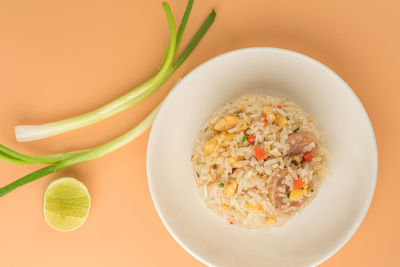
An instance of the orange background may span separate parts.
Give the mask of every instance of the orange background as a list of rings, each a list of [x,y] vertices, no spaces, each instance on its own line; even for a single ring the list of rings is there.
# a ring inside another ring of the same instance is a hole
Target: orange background
[[[271,46],[294,50],[315,58],[333,69],[352,87],[363,103],[370,117],[376,133],[379,153],[379,176],[375,196],[366,218],[352,239],[335,255],[321,266],[399,266],[398,254],[400,235],[398,224],[400,217],[398,210],[400,179],[397,169],[399,156],[400,110],[398,106],[400,75],[399,1],[336,0],[270,1],[196,0],[183,42],[185,44],[212,8],[216,9],[217,17],[213,26],[188,60],[158,92],[128,111],[98,124],[46,140],[27,143],[16,143],[13,131],[14,125],[45,123],[86,112],[110,101],[146,79],[156,71],[162,58],[163,46],[169,39],[167,24],[160,1],[117,0],[113,1],[0,0],[0,143],[26,153],[39,154],[60,152],[95,146],[117,136],[135,125],[158,104],[178,78],[183,76],[201,63],[226,51],[253,46]],[[119,150],[100,159],[74,166],[30,184],[0,199],[0,241],[1,266],[174,266],[203,266],[178,245],[163,226],[151,201],[146,178],[145,159],[148,131],[138,139]],[[50,181],[61,176],[74,176],[86,184],[92,196],[92,210],[87,222],[76,232],[60,233],[47,226],[42,215],[42,199],[45,188]],[[15,166],[0,162],[1,186],[38,168],[38,166]],[[178,22],[181,18],[187,1],[170,0],[170,5]]]

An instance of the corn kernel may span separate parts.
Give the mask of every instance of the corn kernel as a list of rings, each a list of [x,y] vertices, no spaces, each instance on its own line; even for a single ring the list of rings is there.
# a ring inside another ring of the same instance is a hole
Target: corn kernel
[[[224,194],[226,198],[230,198],[233,194],[234,195],[238,185],[237,184],[236,180],[233,181],[233,182],[228,185],[227,184],[224,188]]]
[[[304,182],[302,182],[302,187],[303,189],[307,189],[308,187],[308,185]]]
[[[275,117],[277,117],[277,123],[280,128],[281,128],[287,125],[287,119],[283,116],[279,114]]]
[[[214,152],[217,147],[218,141],[218,136],[215,136],[209,140],[203,145],[204,153],[205,156],[208,156]]]
[[[301,161],[301,159],[299,155],[295,155],[293,158],[296,162],[300,163]]]
[[[248,202],[247,204],[246,202],[245,209],[248,210],[253,210],[264,211],[264,209],[262,205],[260,204],[254,205],[256,204],[252,204]]]
[[[229,205],[225,204],[223,204],[222,209],[223,210],[225,210],[229,208]]]
[[[236,161],[237,163],[237,158],[231,157],[229,158],[229,162],[231,166],[232,168],[234,164]]]
[[[263,108],[263,115],[264,115],[266,119],[271,121],[271,123],[275,121],[276,118],[274,113],[269,107],[265,106]]]
[[[273,217],[268,218],[266,219],[266,223],[271,226],[272,225],[273,225],[278,221]]]
[[[225,137],[224,135],[225,139],[225,140],[229,141],[233,141],[233,139],[234,139],[236,135],[234,134],[227,134]]]
[[[302,197],[304,193],[302,189],[293,189],[295,190],[291,191],[289,198],[293,200],[297,201]]]

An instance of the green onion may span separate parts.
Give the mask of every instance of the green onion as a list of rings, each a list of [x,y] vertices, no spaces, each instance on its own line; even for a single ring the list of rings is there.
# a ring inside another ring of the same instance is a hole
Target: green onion
[[[278,209],[278,206],[275,206],[275,209]]]
[[[26,164],[41,163],[48,164],[55,163],[59,161],[83,152],[85,151],[80,151],[58,154],[42,156],[28,156],[14,151],[0,144],[0,160],[12,163],[19,164]],[[174,72],[187,58],[195,48],[199,42],[208,30],[212,24],[216,16],[216,14],[214,10],[211,12],[181,54],[172,66],[168,70],[162,79],[165,82]],[[187,9],[191,7],[193,0],[189,0],[188,4]],[[184,28],[181,23],[180,30],[181,28],[180,34],[182,34]],[[184,16],[187,15],[186,11]]]
[[[221,188],[225,187],[224,186],[224,183],[221,182],[218,186]]]
[[[93,123],[99,120],[99,116],[103,119],[131,106],[141,100],[161,86],[187,58],[195,48],[214,21],[216,14],[214,10],[210,13],[181,54],[172,65],[169,63],[174,58],[177,47],[177,40],[183,33],[192,4],[194,0],[189,0],[185,13],[178,31],[178,35],[175,34],[175,27],[170,9],[168,3],[164,2],[163,5],[169,23],[171,34],[171,41],[168,50],[168,54],[165,58],[165,64],[169,65],[167,69],[163,66],[160,70],[154,77],[131,92],[121,97],[107,105],[99,109],[89,113],[53,124],[47,125],[48,129],[43,131],[39,130],[39,135],[33,134],[28,134],[28,138],[38,136],[51,133],[50,136]],[[5,186],[0,189],[0,197],[4,196],[17,188],[47,175],[58,171],[69,166],[95,159],[103,156],[129,143],[150,127],[159,108],[157,106],[144,120],[131,130],[120,136],[100,146],[90,149],[65,153],[42,156],[30,156],[19,153],[0,144],[0,160],[16,164],[32,164],[37,163],[52,164],[43,168],[33,172]],[[142,94],[138,95],[138,88],[140,88]],[[45,126],[31,126],[42,128]],[[163,73],[162,77],[158,74]],[[51,128],[50,132],[47,130]]]
[[[300,128],[301,127],[297,127],[293,132],[294,133],[296,133]]]
[[[0,189],[0,197],[1,197],[23,185],[38,179],[44,176],[58,171],[66,167],[74,165],[79,163],[84,162],[101,157],[125,145],[139,136],[150,127],[159,108],[158,106],[154,111],[149,114],[143,121],[139,123],[136,127],[115,139],[102,145],[80,153],[43,168],[29,174],[1,188]]]
[[[168,3],[164,2],[162,3],[167,19],[170,32],[170,42],[168,52],[163,65],[157,74],[150,79],[133,90],[100,108],[82,115],[56,122],[40,125],[26,125],[16,126],[15,131],[16,137],[18,141],[28,141],[37,140],[52,136],[86,126],[102,120],[118,113],[130,107],[149,95],[163,84],[163,77],[167,72],[169,68],[173,63],[176,47],[176,29],[172,13]]]
[[[77,151],[66,153],[54,154],[42,156],[31,156],[20,153],[13,150],[5,146],[0,144],[0,160],[1,160],[12,163],[19,164],[51,164],[76,155],[85,152],[86,150]],[[18,160],[18,162],[12,162],[13,159]]]
[[[0,152],[0,160],[13,164],[28,164],[24,161],[13,157],[11,157],[8,155],[6,155]]]
[[[158,73],[150,79],[126,94],[116,99],[108,104],[93,111],[71,118],[41,125],[22,125],[14,127],[17,140],[21,142],[26,141],[38,140],[90,125],[97,122],[114,115],[134,105],[149,96],[165,83],[168,79],[185,60],[193,50],[215,19],[215,11],[213,10],[204,22],[196,34],[174,63],[176,53],[179,47],[182,36],[187,23],[189,14],[193,4],[193,0],[189,0],[177,34],[172,13],[167,2],[162,3],[168,22],[170,33],[170,44],[164,49],[165,53],[163,63]]]
[[[176,47],[175,54],[178,51],[183,34],[187,24],[189,17],[193,4],[194,0],[189,0],[187,5],[178,30],[176,40]]]
[[[198,171],[197,172],[196,170],[196,175],[199,179],[200,175]]]
[[[242,139],[242,143],[244,143],[244,142],[248,141],[248,139],[247,135],[244,135]]]
[[[290,194],[289,193],[285,195],[287,196],[285,197],[290,198]]]
[[[209,129],[208,128],[207,126],[204,130],[204,133],[207,133],[205,132]]]
[[[312,192],[314,192],[314,189],[309,190]]]

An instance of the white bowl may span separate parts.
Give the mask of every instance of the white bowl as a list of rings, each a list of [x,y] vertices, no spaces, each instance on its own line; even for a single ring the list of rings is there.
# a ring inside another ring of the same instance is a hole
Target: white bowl
[[[346,83],[330,69],[313,59],[295,52],[273,48],[249,48],[233,51],[216,57],[199,66],[180,81],[165,100],[156,118],[150,134],[147,152],[147,171],[150,190],[154,204],[165,226],[178,243],[197,259],[208,265],[223,266],[306,266],[319,264],[331,256],[345,244],[358,228],[368,209],[373,196],[377,177],[377,151],[375,138],[368,116],[359,100]],[[289,99],[298,104],[318,122],[324,138],[324,142],[330,153],[329,166],[333,174],[324,181],[316,198],[297,215],[288,221],[284,226],[267,231],[247,230],[231,225],[208,209],[199,195],[193,176],[191,157],[195,140],[201,127],[215,110],[234,98],[250,93],[260,93]]]

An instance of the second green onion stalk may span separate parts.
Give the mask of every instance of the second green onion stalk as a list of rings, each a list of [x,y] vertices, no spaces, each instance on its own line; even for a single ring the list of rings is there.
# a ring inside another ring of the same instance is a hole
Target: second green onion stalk
[[[167,2],[162,3],[168,22],[170,33],[170,44],[164,49],[165,53],[162,66],[156,75],[130,92],[120,97],[108,104],[91,112],[86,113],[76,117],[52,123],[35,126],[16,126],[16,134],[18,141],[27,141],[40,139],[52,136],[89,125],[114,115],[134,105],[149,96],[165,83],[168,79],[187,58],[195,48],[212,24],[217,14],[213,9],[196,33],[176,60],[175,57],[193,5],[193,0],[189,0],[183,17],[177,32],[171,10]],[[145,131],[150,127],[155,117],[159,107],[152,111],[144,120],[131,130],[120,136],[104,144],[94,148],[78,151],[56,154],[41,156],[34,156],[24,155],[2,145],[0,145],[0,160],[15,164],[51,164],[33,172],[5,186],[0,188],[0,198],[17,188],[51,173],[72,165],[98,158],[111,152],[125,145],[133,140]]]

